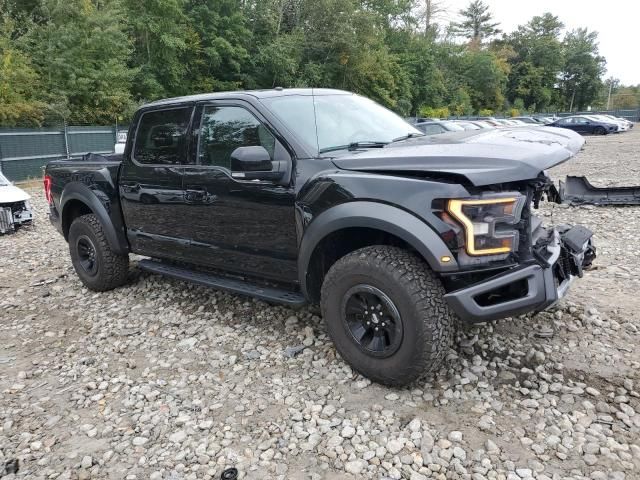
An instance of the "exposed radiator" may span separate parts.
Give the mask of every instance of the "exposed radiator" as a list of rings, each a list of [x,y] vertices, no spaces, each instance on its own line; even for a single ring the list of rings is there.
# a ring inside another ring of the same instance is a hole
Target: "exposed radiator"
[[[0,207],[0,234],[11,232],[14,230],[13,214],[10,207]]]

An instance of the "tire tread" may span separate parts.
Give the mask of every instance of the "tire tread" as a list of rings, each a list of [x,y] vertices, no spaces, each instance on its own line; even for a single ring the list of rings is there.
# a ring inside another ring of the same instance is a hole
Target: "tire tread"
[[[70,227],[69,242],[70,249],[74,248],[72,244],[72,240],[73,232],[81,225],[89,228],[95,237],[97,243],[96,248],[99,249],[101,258],[100,272],[95,281],[87,282],[78,271],[79,276],[85,286],[90,289],[96,291],[108,291],[122,285],[128,280],[129,260],[128,255],[120,255],[114,252],[108,242],[101,224],[96,215],[92,214],[86,214],[75,219]]]
[[[380,245],[365,247],[340,258],[330,269],[326,276],[323,284],[321,305],[323,313],[328,311],[328,302],[335,302],[329,292],[338,278],[352,270],[354,266],[366,262],[377,270],[389,271],[396,282],[407,291],[415,307],[422,325],[417,329],[419,336],[413,340],[424,348],[417,349],[412,361],[400,367],[394,375],[384,375],[369,372],[365,374],[374,380],[387,385],[396,386],[407,385],[423,374],[436,371],[441,365],[448,352],[453,339],[457,318],[444,299],[445,290],[440,280],[424,261],[410,251],[397,247]]]

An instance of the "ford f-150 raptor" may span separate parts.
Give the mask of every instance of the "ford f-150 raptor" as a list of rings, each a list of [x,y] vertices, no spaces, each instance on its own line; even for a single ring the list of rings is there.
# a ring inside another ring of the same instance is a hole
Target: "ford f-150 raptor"
[[[466,131],[427,136],[375,102],[348,92],[324,89],[276,89],[198,95],[157,101],[141,107],[132,120],[123,155],[97,156],[49,162],[43,179],[52,221],[68,242],[73,265],[83,284],[96,292],[112,289],[126,283],[130,253],[146,256],[137,266],[148,271],[285,305],[319,304],[329,333],[342,357],[357,371],[382,384],[404,386],[424,372],[436,369],[447,353],[457,321],[480,322],[543,310],[558,300],[596,256],[589,229],[564,225],[546,228],[532,211],[542,201],[558,201],[558,193],[545,171],[575,155],[584,143],[580,136],[570,131],[545,127]]]

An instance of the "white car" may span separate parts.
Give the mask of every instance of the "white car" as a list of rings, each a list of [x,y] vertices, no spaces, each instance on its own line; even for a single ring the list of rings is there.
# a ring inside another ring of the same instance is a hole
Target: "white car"
[[[127,139],[127,132],[125,131],[121,131],[117,133],[116,142],[115,146],[114,147],[114,153],[116,154],[120,154],[124,153],[124,151]]]
[[[2,234],[14,231],[20,225],[32,223],[33,215],[29,200],[32,197],[23,190],[15,186],[0,172],[0,234]]]
[[[610,123],[614,124],[618,126],[618,132],[627,131],[629,128],[627,122],[608,115],[593,114],[595,115],[585,115],[585,117],[592,119],[597,121]]]
[[[618,117],[614,117],[616,116],[606,114],[602,114],[601,117],[605,117],[616,121],[621,123],[627,127],[626,129],[628,130],[632,128],[633,128],[633,122],[630,121],[624,118]]]

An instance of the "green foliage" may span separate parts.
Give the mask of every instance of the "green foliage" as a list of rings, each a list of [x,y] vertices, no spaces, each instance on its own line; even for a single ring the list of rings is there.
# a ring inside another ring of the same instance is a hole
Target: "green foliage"
[[[421,117],[436,118],[448,118],[451,114],[451,113],[448,107],[440,107],[434,108],[425,106],[420,109],[419,113]],[[454,114],[458,115],[462,115],[462,113],[454,112]]]
[[[480,109],[477,113],[481,116],[492,116],[494,113],[495,112],[491,109]]]
[[[30,55],[42,81],[40,98],[54,110],[71,122],[112,123],[117,116],[129,113],[133,106],[131,91],[132,81],[135,71],[127,66],[131,50],[129,40],[122,28],[124,18],[116,3],[104,5],[98,8],[88,0],[68,0],[64,2],[53,0],[43,0],[42,13],[47,19],[45,23],[35,24],[20,42]]]
[[[451,31],[455,34],[465,37],[477,45],[484,39],[497,35],[501,31],[497,28],[499,23],[492,22],[493,17],[489,10],[489,6],[485,4],[482,0],[472,0],[469,4],[467,8],[459,11],[461,22],[451,24]]]
[[[603,57],[599,55],[597,39],[597,32],[590,32],[586,29],[577,29],[568,33],[563,43],[563,53],[565,61],[561,76],[560,90],[563,96],[563,106],[571,110],[582,110],[592,103],[597,97],[602,86],[601,76],[604,74],[606,61]]]
[[[44,118],[42,111],[44,105],[33,98],[33,92],[39,88],[40,79],[27,56],[12,45],[10,33],[14,25],[9,19],[4,19],[0,25],[0,125],[15,126],[39,126]]]
[[[561,38],[563,23],[547,12],[497,40],[498,27],[483,0],[473,0],[447,32],[441,32],[437,22],[442,20],[445,2],[437,0],[0,0],[0,125],[37,125],[43,122],[104,123],[126,120],[140,103],[164,97],[223,90],[283,87],[322,87],[346,89],[365,95],[403,115],[440,116],[523,112],[556,107],[579,108],[608,100],[601,79],[605,60],[598,54],[596,33],[578,29]],[[638,101],[638,93],[616,85],[611,96],[616,105],[629,105]],[[452,34],[470,39],[467,45],[449,41]]]
[[[524,101],[520,98],[516,98],[514,102],[513,101],[513,105],[512,109],[514,109],[518,111],[519,112],[526,112],[527,108],[525,106]],[[520,114],[518,113],[515,115],[511,115],[513,116],[517,116]]]
[[[560,39],[560,33],[563,26],[559,19],[548,12],[543,15],[535,17],[525,25],[521,26],[514,32],[504,38],[505,45],[513,51],[508,60],[511,68],[511,73],[507,86],[506,93],[509,100],[521,99],[527,109],[534,108],[546,109],[554,102],[555,90],[558,75],[563,66],[562,47]]]

